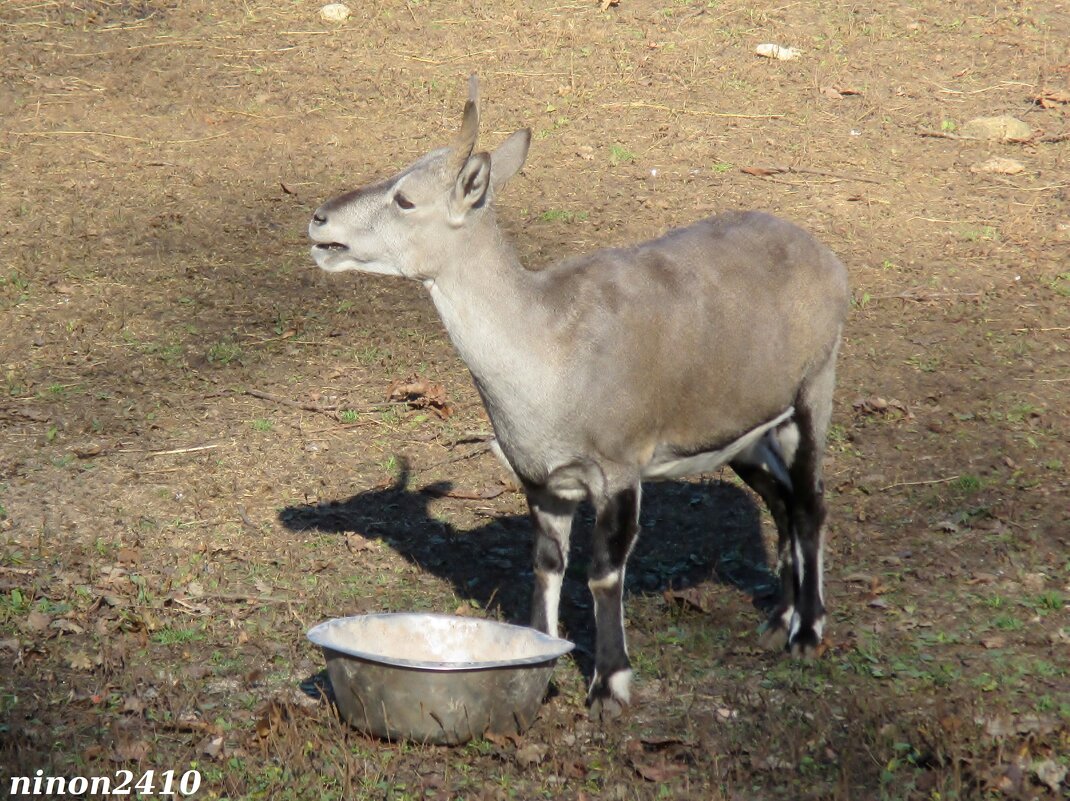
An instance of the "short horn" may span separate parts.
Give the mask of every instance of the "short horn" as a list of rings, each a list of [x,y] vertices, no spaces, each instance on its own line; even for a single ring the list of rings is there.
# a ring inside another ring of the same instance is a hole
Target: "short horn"
[[[462,125],[451,147],[452,151],[450,165],[454,173],[459,173],[473,151],[478,137],[479,121],[479,89],[477,76],[473,73],[468,80],[468,99],[465,104]]]

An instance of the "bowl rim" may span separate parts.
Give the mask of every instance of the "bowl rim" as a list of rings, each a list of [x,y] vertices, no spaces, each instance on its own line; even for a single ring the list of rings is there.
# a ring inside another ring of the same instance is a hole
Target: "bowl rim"
[[[306,635],[311,642],[327,651],[331,651],[374,663],[404,668],[443,672],[454,672],[523,667],[550,663],[576,648],[574,642],[550,635],[533,628],[490,619],[428,612],[381,612],[333,618],[322,622],[309,629]],[[394,619],[412,618],[462,621],[466,624],[490,627],[504,627],[533,637],[546,650],[542,653],[520,659],[469,661],[460,662],[429,660],[410,660],[364,650],[329,641],[328,632],[352,620],[383,619]]]

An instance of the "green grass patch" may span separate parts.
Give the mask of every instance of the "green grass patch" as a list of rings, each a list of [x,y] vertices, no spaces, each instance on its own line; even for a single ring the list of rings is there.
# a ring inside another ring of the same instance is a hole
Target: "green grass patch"
[[[194,642],[202,641],[207,637],[201,628],[165,628],[153,633],[151,641],[159,645],[170,646],[183,644]]]

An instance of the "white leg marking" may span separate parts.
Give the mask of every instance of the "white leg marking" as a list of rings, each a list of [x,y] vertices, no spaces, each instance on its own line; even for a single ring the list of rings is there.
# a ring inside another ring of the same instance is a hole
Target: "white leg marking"
[[[613,697],[618,700],[626,704],[630,703],[630,689],[632,676],[632,672],[629,668],[615,673],[609,677],[608,685]]]
[[[621,571],[613,571],[602,578],[598,579],[589,579],[588,584],[591,591],[613,589],[622,579]]]
[[[548,632],[552,635],[556,636],[558,632],[560,595],[563,581],[563,574],[548,572],[537,574],[537,580],[542,586],[542,595],[544,607],[545,618],[547,622]]]
[[[825,615],[821,615],[815,622],[813,627],[816,637],[819,643],[823,638],[823,630],[825,623]]]
[[[788,626],[789,632],[789,643],[793,641],[797,635],[801,627],[801,617],[793,607],[791,609],[786,611],[784,616],[785,618],[790,614],[790,623],[787,619],[785,622]]]
[[[824,574],[824,541],[823,532],[819,533],[820,538],[818,548],[818,594],[822,607],[824,607],[823,578]]]
[[[796,537],[794,540],[794,568],[798,574],[798,580],[800,593],[805,582],[805,567],[803,559],[803,553],[799,539]]]
[[[631,669],[624,669],[616,672],[609,676],[605,683],[609,690],[612,698],[624,704],[629,704],[631,697],[631,684],[633,672]],[[602,676],[596,671],[593,677],[589,691],[591,691],[602,682]]]
[[[799,430],[797,425],[793,423],[777,431],[775,436],[780,449],[780,454],[785,464],[789,467],[793,464],[797,450],[800,438]]]

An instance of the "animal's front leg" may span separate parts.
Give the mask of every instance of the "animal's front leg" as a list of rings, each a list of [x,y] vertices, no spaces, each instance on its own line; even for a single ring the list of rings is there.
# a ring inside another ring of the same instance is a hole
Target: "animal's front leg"
[[[535,582],[532,602],[531,619],[532,627],[554,636],[558,636],[558,615],[560,596],[564,573],[568,560],[570,533],[576,503],[529,491],[528,500],[534,528],[533,558]]]
[[[598,507],[592,547],[593,551],[589,575],[589,586],[594,599],[596,626],[596,650],[594,675],[588,696],[591,717],[596,720],[617,717],[630,700],[631,669],[626,646],[623,612],[623,585],[626,562],[639,530],[640,484],[636,484],[611,495]]]

